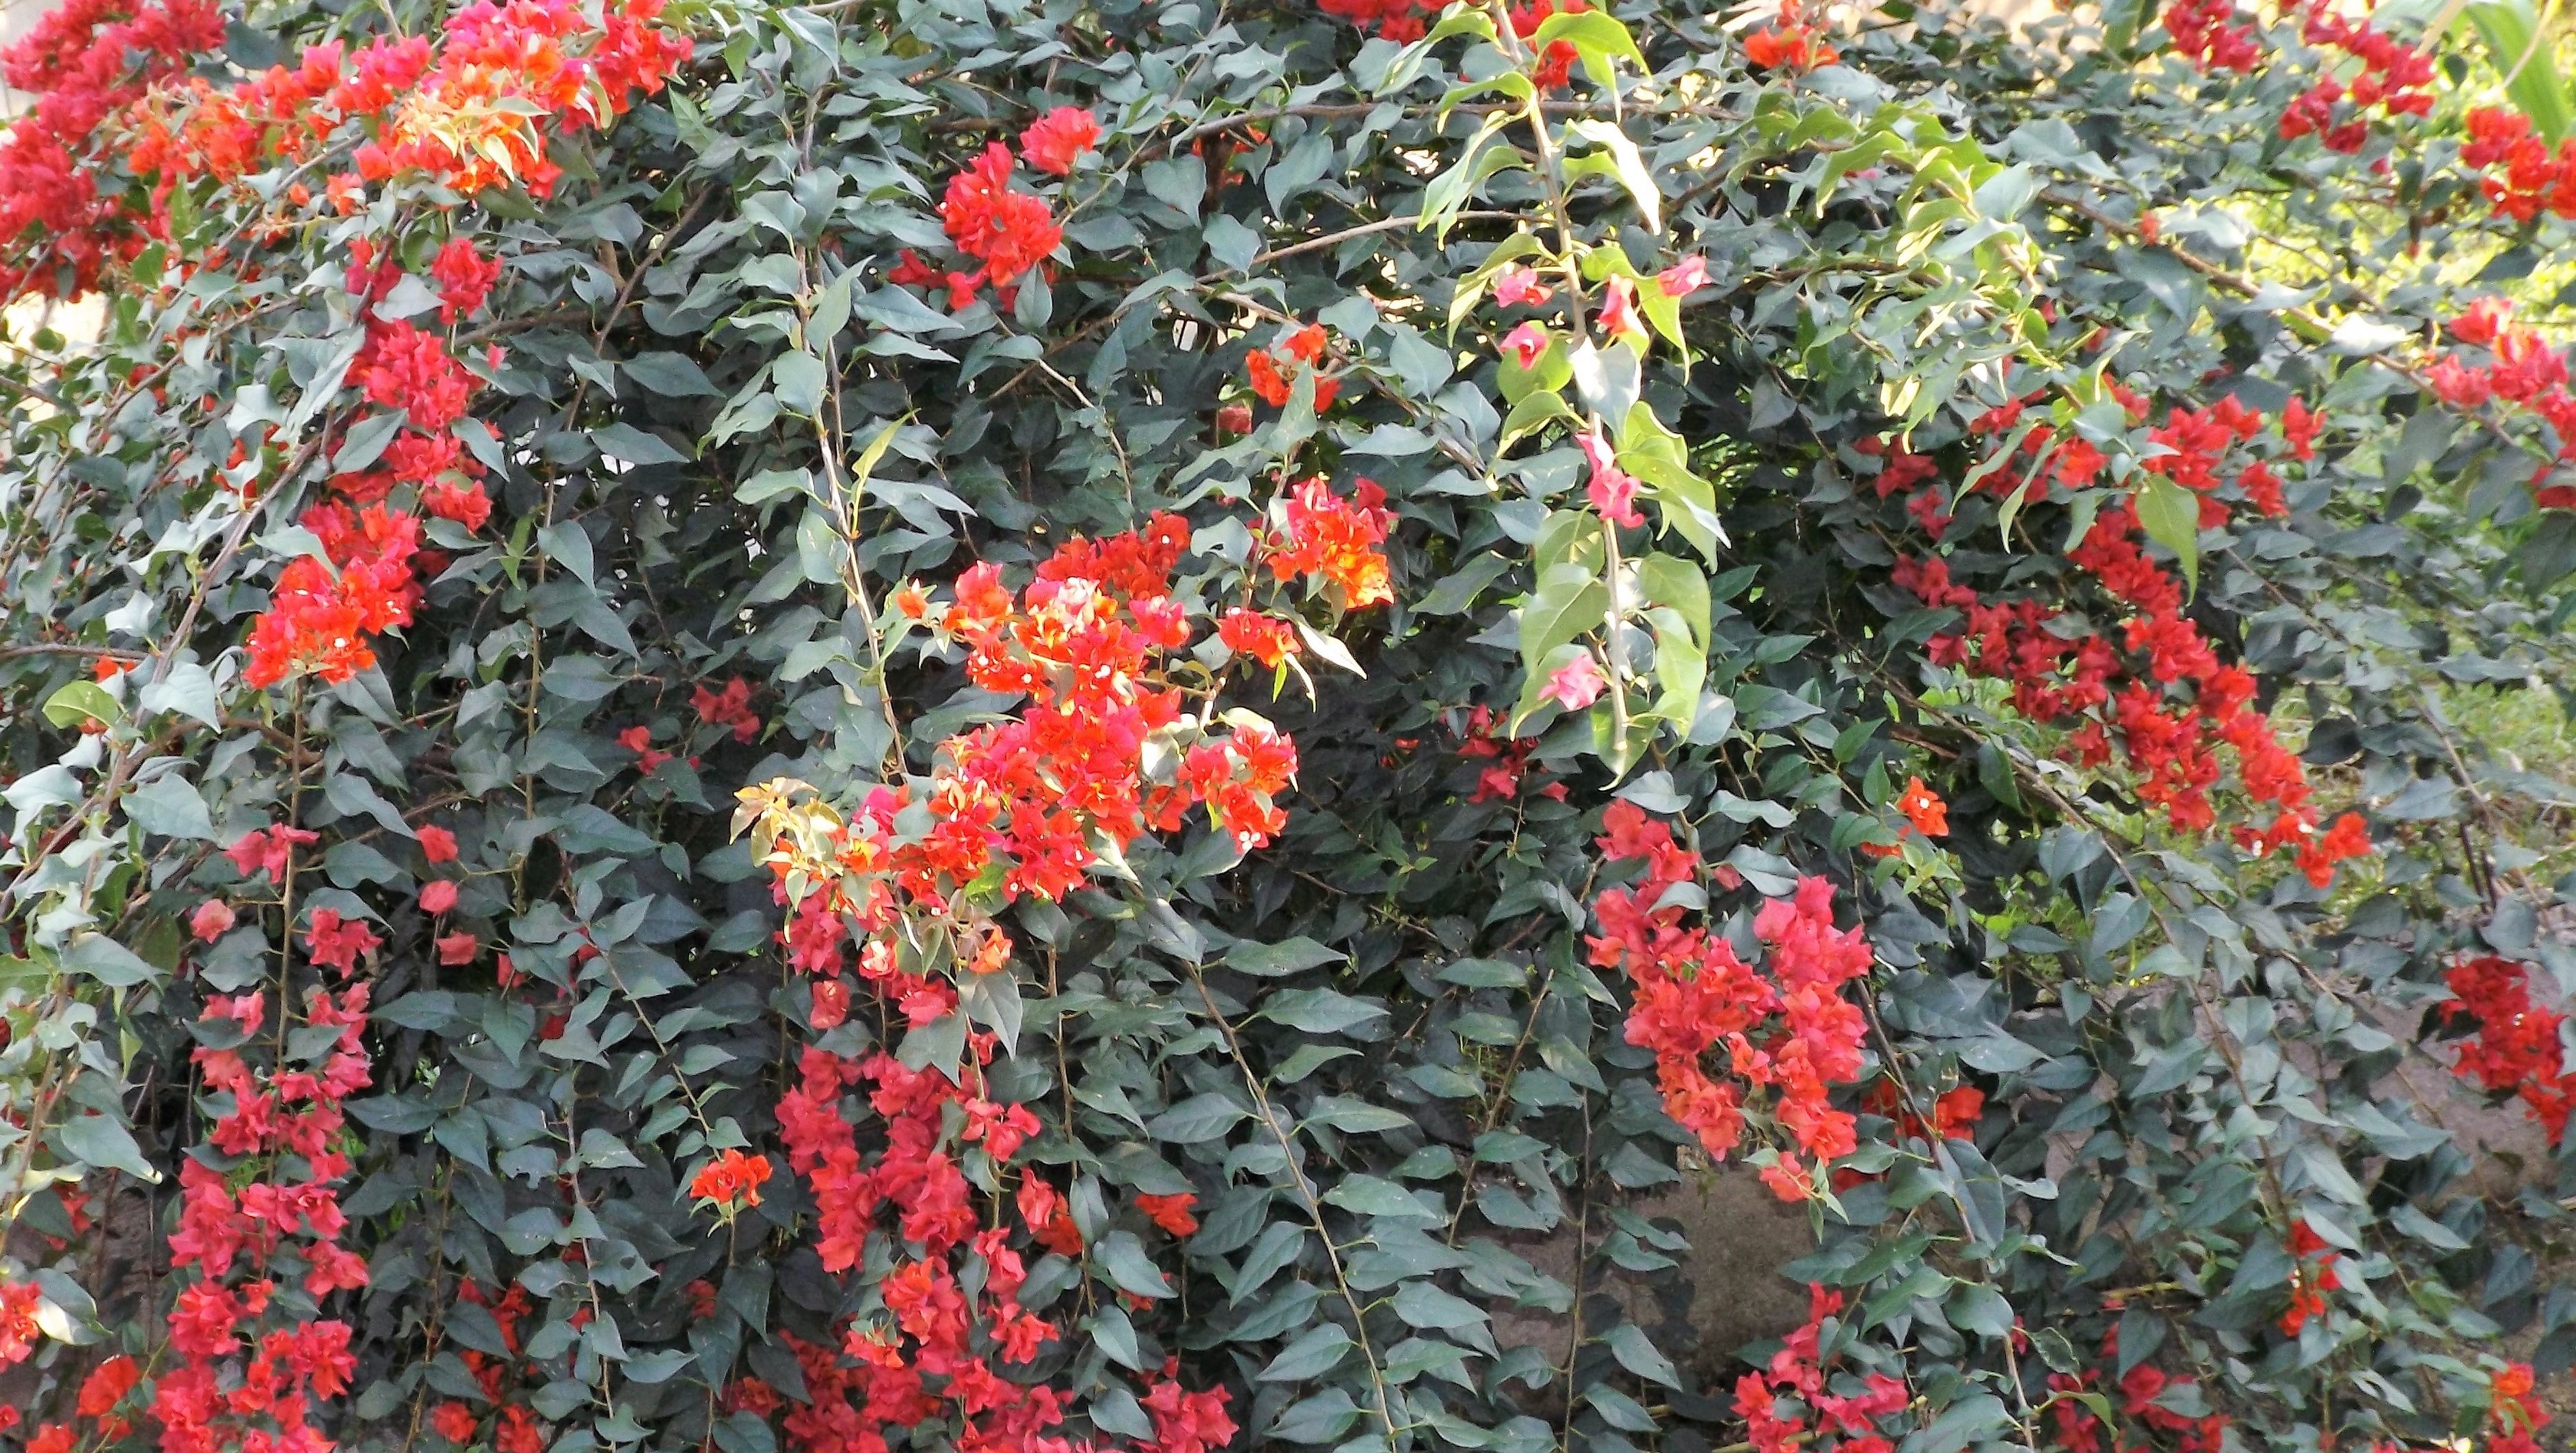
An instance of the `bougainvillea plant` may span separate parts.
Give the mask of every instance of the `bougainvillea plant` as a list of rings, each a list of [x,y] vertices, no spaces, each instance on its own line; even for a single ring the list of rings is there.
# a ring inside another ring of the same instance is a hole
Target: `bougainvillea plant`
[[[21,109],[0,139],[0,1107],[0,1441],[43,1453],[383,1450],[1701,1450],[2537,1450],[2576,1341],[2566,1222],[2568,803],[2489,731],[2498,701],[2568,698],[2576,601],[2575,113],[2528,10],[2178,0],[2003,23],[1909,5],[938,0],[388,0],[67,0],[4,57]],[[1800,1218],[1809,1250],[1785,1266],[1688,1236],[1670,1208],[1729,1178]],[[1792,1285],[1809,1313],[1752,1347],[1712,1346],[1667,1293],[1690,1279]]]

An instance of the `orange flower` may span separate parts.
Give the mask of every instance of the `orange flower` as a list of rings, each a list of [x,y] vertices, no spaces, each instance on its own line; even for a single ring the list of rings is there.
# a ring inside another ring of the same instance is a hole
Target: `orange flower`
[[[691,1183],[691,1195],[702,1201],[712,1202],[728,1214],[740,1206],[755,1206],[761,1203],[757,1189],[769,1179],[771,1172],[766,1156],[747,1156],[739,1150],[728,1150],[721,1153],[700,1170]]]
[[[1195,1203],[1195,1193],[1181,1193],[1173,1195],[1139,1195],[1137,1205],[1157,1226],[1177,1238],[1185,1238],[1194,1234],[1200,1225],[1191,1213]]]
[[[1945,836],[1948,831],[1945,802],[1917,776],[1909,778],[1896,806],[1916,830],[1928,837]]]

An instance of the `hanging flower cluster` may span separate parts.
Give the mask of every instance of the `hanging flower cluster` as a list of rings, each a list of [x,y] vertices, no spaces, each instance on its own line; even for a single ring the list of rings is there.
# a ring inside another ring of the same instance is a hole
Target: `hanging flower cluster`
[[[2486,1422],[2488,1453],[2541,1453],[2535,1434],[2552,1416],[2535,1395],[2537,1378],[2531,1363],[2509,1362],[2491,1374]]]
[[[0,299],[26,294],[67,298],[95,289],[106,267],[130,259],[148,243],[153,233],[116,192],[101,192],[102,171],[88,160],[93,139],[101,127],[187,68],[193,55],[221,46],[226,21],[220,5],[198,0],[135,4],[127,0],[68,0],[42,12],[30,32],[0,55],[0,82],[32,103],[12,118],[0,143]]]
[[[789,1164],[814,1192],[820,1261],[835,1274],[869,1268],[875,1295],[836,1349],[799,1349],[812,1401],[785,1423],[799,1448],[884,1448],[886,1431],[938,1421],[967,1445],[1062,1450],[1063,1395],[1008,1379],[1001,1369],[1030,1362],[1061,1330],[1015,1301],[1028,1272],[1005,1215],[1015,1218],[1030,1247],[1077,1257],[1084,1245],[1062,1191],[1035,1167],[1009,1170],[1020,1148],[1042,1128],[1027,1108],[991,1099],[986,1071],[1002,1040],[968,1014],[994,981],[1010,983],[1012,943],[992,914],[1018,898],[1058,899],[1146,833],[1176,831],[1199,810],[1242,851],[1266,844],[1286,821],[1275,801],[1296,771],[1295,745],[1249,713],[1197,714],[1162,666],[1199,636],[1207,611],[1172,592],[1192,531],[1177,516],[1159,515],[1141,532],[1063,543],[1016,595],[990,563],[964,571],[944,609],[917,588],[897,593],[896,627],[965,651],[967,677],[985,690],[1024,699],[1016,715],[949,739],[928,782],[883,788],[846,820],[790,782],[745,790],[738,827],[758,821],[781,897],[795,905],[784,939],[790,964],[806,976],[811,1027],[826,1033],[850,1015],[849,968],[886,1017],[917,1032],[956,1023],[954,1070],[808,1046],[777,1114]],[[1356,607],[1387,599],[1382,495],[1363,480],[1355,503],[1310,480],[1282,493],[1257,557],[1276,581],[1311,578]],[[1162,1453],[1196,1453],[1234,1437],[1223,1391],[1186,1392],[1168,1370],[1143,1395]],[[1139,1220],[1177,1238],[1195,1233],[1191,1194],[1138,1196]],[[726,1205],[756,1182],[743,1162],[718,1157],[697,1178],[700,1199]],[[1219,637],[1257,659],[1269,634],[1248,634],[1238,607]],[[756,1406],[774,1393],[738,1384],[735,1397]]]
[[[1843,1293],[1811,1284],[1809,1317],[1802,1327],[1790,1333],[1764,1368],[1741,1375],[1736,1384],[1735,1409],[1747,1424],[1747,1438],[1756,1453],[1794,1453],[1802,1447],[1821,1453],[1892,1453],[1893,1443],[1880,1432],[1880,1422],[1905,1410],[1911,1398],[1903,1380],[1883,1373],[1857,1374],[1846,1370],[1827,1371],[1832,1361],[1820,1351],[1828,1319],[1843,1311]]]
[[[1665,902],[1673,889],[1695,881],[1698,859],[1675,842],[1669,826],[1624,800],[1608,807],[1598,847],[1612,861],[1642,860],[1645,873],[1632,887],[1605,889],[1592,904],[1601,932],[1586,939],[1594,965],[1624,970],[1635,989],[1625,1034],[1629,1043],[1653,1050],[1666,1111],[1720,1160],[1737,1150],[1747,1132],[1747,1089],[1777,1089],[1774,1117],[1793,1143],[1760,1171],[1763,1181],[1784,1201],[1813,1195],[1813,1176],[1801,1153],[1821,1166],[1852,1152],[1856,1145],[1856,1118],[1829,1103],[1832,1086],[1857,1082],[1863,1069],[1864,1016],[1842,990],[1871,971],[1872,949],[1859,929],[1835,929],[1829,879],[1802,878],[1793,897],[1767,901],[1754,920],[1754,937],[1769,948],[1766,974],[1743,962],[1725,939],[1681,922],[1686,909]],[[1727,1078],[1712,1077],[1702,1063],[1712,1049],[1725,1052]]]
[[[2210,792],[2221,781],[2220,746],[2234,750],[2242,791],[2274,812],[2268,826],[2236,825],[2233,837],[2244,851],[2289,852],[2312,884],[2328,885],[2338,862],[2369,852],[2366,823],[2351,813],[2321,831],[2304,767],[2252,704],[2256,682],[2242,667],[2223,663],[2198,626],[2185,616],[2182,583],[2147,556],[2136,511],[2126,501],[2103,508],[2069,558],[2129,612],[2119,644],[2091,632],[2062,632],[2068,613],[2033,598],[1991,603],[1952,579],[1944,558],[1901,558],[1892,578],[1928,605],[1961,610],[1965,629],[1933,638],[1926,651],[1934,662],[2011,683],[2014,709],[2036,723],[2075,723],[2064,750],[2076,763],[2095,768],[2110,761],[2115,737],[2141,800],[2162,810],[2176,831],[2207,832],[2218,822]],[[2171,409],[2164,424],[2146,431],[2143,467],[2192,493],[2204,528],[2227,522],[2225,455],[2265,431],[2265,416],[2230,397],[2202,409]],[[1888,441],[1875,443],[1880,494],[1934,486],[1938,467]],[[2278,475],[2259,457],[2236,471],[2232,491],[2267,514],[2286,513]],[[2295,398],[2281,415],[2283,457],[2312,458],[2318,418]],[[2016,400],[1978,419],[1972,431],[1991,435],[2015,428],[2025,401]],[[2060,482],[2079,488],[2101,467],[2098,454],[2079,458],[2076,478],[2056,470]],[[2133,420],[2145,417],[2144,399],[2124,398]],[[2044,437],[2042,424],[2024,438]]]
[[[655,93],[691,49],[686,37],[656,24],[664,0],[616,0],[594,22],[576,0],[479,0],[447,17],[436,37],[379,37],[352,51],[337,41],[309,47],[295,68],[274,67],[233,89],[198,80],[173,101],[146,108],[137,122],[132,163],[138,171],[179,180],[207,175],[228,182],[281,161],[298,162],[319,154],[353,122],[359,135],[350,171],[336,174],[324,190],[335,211],[354,212],[363,183],[413,178],[465,195],[516,184],[537,196],[549,196],[562,171],[545,153],[548,138],[606,126],[643,94]]]
[[[1387,40],[1401,44],[1421,39],[1427,32],[1427,17],[1437,14],[1441,7],[1437,0],[1317,0],[1318,7],[1325,13],[1350,22]]]
[[[450,354],[441,336],[403,321],[370,320],[366,342],[349,371],[369,401],[401,418],[377,468],[335,474],[331,498],[306,510],[298,522],[323,543],[326,559],[301,556],[287,564],[251,632],[243,681],[254,689],[274,686],[307,672],[333,685],[375,665],[372,637],[410,624],[421,594],[418,580],[445,569],[445,556],[421,547],[421,517],[397,506],[394,491],[407,488],[413,506],[476,531],[488,521],[492,505],[479,480],[482,470],[452,430],[470,403],[475,380]],[[458,238],[438,253],[441,293],[452,313],[463,315],[482,305],[499,267]],[[401,276],[389,258],[379,262],[373,245],[363,238],[353,242],[348,288],[365,309],[381,299]]]
[[[2515,1095],[2556,1146],[2564,1137],[2571,1107],[2576,1107],[2576,1075],[2566,1067],[2559,1034],[2565,1015],[2539,1006],[2532,997],[2526,964],[2492,955],[2464,959],[2447,970],[2444,980],[2455,998],[2446,1015],[2456,1023],[2464,1018],[2473,1024],[2474,1033],[2459,1046],[2455,1072],[2487,1092]]]
[[[192,1029],[199,1044],[193,1053],[212,1127],[205,1144],[180,1163],[180,1219],[168,1242],[173,1269],[187,1276],[168,1318],[170,1360],[154,1369],[151,1406],[165,1453],[196,1453],[263,1445],[325,1453],[332,1445],[313,1423],[321,1402],[344,1394],[355,1368],[349,1324],[318,1311],[335,1292],[364,1288],[369,1278],[364,1261],[336,1244],[347,1223],[332,1185],[348,1173],[343,1102],[373,1080],[362,1041],[371,986],[353,975],[379,942],[370,930],[327,909],[310,913],[303,939],[308,969],[299,1012],[291,1008],[292,977],[244,994],[210,996]],[[280,827],[246,834],[227,850],[237,867],[288,882],[295,846],[313,835]]]

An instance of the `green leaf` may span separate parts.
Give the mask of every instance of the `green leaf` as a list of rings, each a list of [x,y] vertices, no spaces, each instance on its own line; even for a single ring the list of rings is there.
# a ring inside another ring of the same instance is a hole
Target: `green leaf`
[[[1170,1297],[1175,1294],[1173,1287],[1145,1250],[1141,1241],[1131,1232],[1117,1229],[1098,1242],[1096,1249],[1099,1262],[1120,1289],[1134,1296],[1150,1298]]]
[[[1339,1324],[1327,1321],[1310,1328],[1261,1369],[1254,1377],[1261,1382],[1293,1382],[1314,1380],[1328,1374],[1341,1363],[1356,1344]]]
[[[97,1114],[76,1115],[58,1127],[57,1136],[66,1157],[90,1166],[120,1171],[148,1184],[158,1184],[162,1175],[145,1159],[130,1130],[116,1118]]]
[[[1226,950],[1225,962],[1238,971],[1260,977],[1280,977],[1342,960],[1347,955],[1299,935],[1274,944],[1239,943]]]
[[[1345,1389],[1333,1387],[1286,1408],[1270,1431],[1270,1436],[1290,1442],[1305,1444],[1323,1444],[1338,1440],[1359,1416],[1359,1409]]]
[[[1250,1112],[1222,1093],[1206,1092],[1185,1100],[1156,1116],[1148,1124],[1148,1132],[1154,1139],[1182,1144],[1193,1144],[1221,1138],[1239,1121],[1249,1118]]]
[[[2149,537],[2173,552],[2186,577],[2187,589],[2196,593],[2198,565],[2199,499],[2193,492],[2159,474],[2141,473],[2136,494],[2136,512]]]
[[[103,933],[85,932],[74,936],[60,957],[63,967],[111,988],[125,988],[162,978],[161,972],[121,943]]]
[[[1568,130],[1602,148],[1611,161],[1612,175],[1623,185],[1636,205],[1649,233],[1662,232],[1662,197],[1636,143],[1609,120],[1583,119],[1571,122]],[[1551,17],[1551,21],[1591,17],[1618,27],[1618,22],[1603,11],[1589,10],[1569,16],[1562,14]],[[1626,39],[1624,27],[1619,27],[1622,40]],[[1630,53],[1634,53],[1633,42],[1629,42]],[[1651,279],[1643,286],[1654,287]]]
[[[1006,1052],[1016,1054],[1016,1042],[1023,1022],[1023,1004],[1017,979],[1008,969],[985,973],[965,973],[958,976],[959,1006],[971,1022],[989,1027],[999,1037]]]
[[[220,705],[214,681],[204,666],[194,662],[178,662],[171,664],[161,678],[144,686],[137,698],[140,710],[146,717],[166,712],[175,712],[192,718],[211,728],[221,729]]]
[[[88,681],[73,681],[56,690],[46,701],[42,709],[45,719],[53,726],[63,729],[76,729],[86,724],[111,725],[121,716],[121,706],[101,685]]]
[[[1544,54],[1551,45],[1561,40],[1573,45],[1597,85],[1614,89],[1618,84],[1612,59],[1626,59],[1644,74],[1653,72],[1626,26],[1603,10],[1589,9],[1578,12],[1559,11],[1545,19],[1526,43],[1534,53]]]
[[[1541,663],[1558,647],[1603,624],[1609,595],[1596,570],[1572,561],[1546,568],[1536,589],[1521,608],[1517,643],[1527,672],[1535,674]]]
[[[1306,1033],[1320,1034],[1345,1032],[1385,1016],[1390,1012],[1383,1004],[1361,1001],[1328,988],[1275,992],[1255,1015]]]
[[[1670,1360],[1652,1344],[1643,1330],[1634,1324],[1624,1322],[1608,1330],[1602,1338],[1622,1366],[1632,1373],[1649,1381],[1676,1388],[1681,1387],[1678,1371]]]
[[[216,835],[207,807],[196,788],[176,772],[161,775],[151,783],[128,793],[123,804],[128,817],[145,831],[178,840],[209,841]]]

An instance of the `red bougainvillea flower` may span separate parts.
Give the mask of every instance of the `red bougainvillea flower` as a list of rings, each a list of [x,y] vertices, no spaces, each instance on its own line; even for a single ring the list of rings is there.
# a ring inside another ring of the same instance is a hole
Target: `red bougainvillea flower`
[[[1630,1043],[1655,1051],[1666,1112],[1697,1135],[1709,1154],[1722,1159],[1739,1147],[1747,1130],[1747,1090],[1775,1089],[1774,1117],[1791,1142],[1761,1176],[1782,1199],[1796,1200],[1813,1193],[1805,1156],[1830,1163],[1857,1148],[1856,1120],[1831,1104],[1830,1089],[1860,1077],[1865,1018],[1842,994],[1843,986],[1868,974],[1874,955],[1859,929],[1834,928],[1830,880],[1802,878],[1793,897],[1769,900],[1754,918],[1754,938],[1768,947],[1768,978],[1743,962],[1727,939],[1681,923],[1683,907],[1661,906],[1670,887],[1695,878],[1698,860],[1675,842],[1670,828],[1627,801],[1611,804],[1597,845],[1612,860],[1643,860],[1646,871],[1634,887],[1605,889],[1592,905],[1601,931],[1586,941],[1594,965],[1625,970],[1636,989],[1625,1035]],[[1724,1049],[1728,1079],[1715,1078],[1702,1063],[1712,1049]]]
[[[960,251],[984,264],[985,278],[998,287],[1009,285],[1044,259],[1061,242],[1061,231],[1044,199],[1010,189],[1013,155],[1005,145],[994,141],[971,163],[948,181],[941,211],[945,232]]]
[[[1354,497],[1347,500],[1332,493],[1319,476],[1297,483],[1274,500],[1264,562],[1275,578],[1284,581],[1303,576],[1317,577],[1341,592],[1346,608],[1359,609],[1394,599],[1383,545],[1392,522],[1382,489],[1365,476],[1354,480]]]
[[[427,862],[435,865],[457,861],[459,856],[458,843],[454,834],[449,829],[433,825],[425,825],[417,830],[417,837]]]
[[[1598,321],[1605,335],[1615,340],[1624,339],[1638,341],[1641,347],[1646,334],[1646,326],[1636,307],[1634,284],[1627,278],[1613,276],[1606,284]]]
[[[479,1427],[479,1418],[467,1404],[455,1400],[441,1403],[431,1416],[432,1429],[440,1436],[455,1444],[462,1445],[472,1442]]]
[[[318,833],[285,825],[277,825],[247,833],[223,851],[244,877],[265,874],[274,881],[284,883],[294,848],[319,843]]]
[[[433,481],[424,487],[421,494],[421,505],[430,515],[451,521],[470,531],[480,531],[489,520],[492,510],[492,501],[481,485],[451,477]]]
[[[1502,339],[1502,351],[1515,362],[1516,366],[1525,371],[1533,367],[1551,344],[1547,329],[1534,321],[1524,321]]]
[[[450,880],[434,880],[421,888],[418,899],[421,911],[434,917],[445,914],[454,908],[459,896],[458,884]]]
[[[1913,829],[1927,837],[1947,836],[1946,805],[1940,797],[1929,789],[1919,776],[1909,777],[1897,802],[1898,810],[1908,821]]]
[[[771,1168],[766,1156],[750,1156],[737,1149],[729,1149],[719,1153],[692,1178],[690,1190],[692,1197],[727,1211],[760,1204],[759,1189],[770,1178]]]
[[[748,744],[758,735],[761,725],[760,717],[750,709],[751,685],[745,678],[736,677],[729,680],[720,692],[710,692],[703,684],[692,689],[692,707],[702,722],[729,729],[737,742]]]
[[[1678,300],[1709,284],[1710,280],[1705,258],[1695,254],[1657,273],[1657,285],[1666,296]]]
[[[1808,19],[1800,0],[1783,0],[1773,25],[1745,36],[1744,47],[1747,58],[1755,67],[1796,73],[1837,63],[1840,54],[1822,40],[1822,27]]]
[[[435,257],[430,271],[442,301],[441,322],[452,323],[479,310],[501,274],[500,261],[484,257],[469,238],[458,236],[447,242]]]
[[[638,755],[637,768],[639,772],[649,775],[663,763],[672,759],[671,753],[655,749],[651,744],[652,736],[650,727],[640,724],[625,729],[618,733],[617,739],[621,745]]]
[[[1060,177],[1070,173],[1081,156],[1092,149],[1101,129],[1091,112],[1083,107],[1063,106],[1054,109],[1023,132],[1020,141],[1022,153],[1032,166]]]
[[[1365,30],[1372,29],[1383,39],[1404,45],[1422,38],[1426,32],[1426,17],[1439,11],[1437,0],[1318,0],[1318,6],[1324,13],[1348,20]]]
[[[2254,69],[2260,56],[2253,25],[2238,14],[2231,0],[2175,0],[2165,8],[2162,19],[2176,51],[2204,71],[2229,70],[2248,73]]]
[[[1292,624],[1272,616],[1244,609],[1232,609],[1219,621],[1218,639],[1237,655],[1250,657],[1265,666],[1276,668],[1301,651]]]
[[[191,914],[189,922],[192,935],[200,941],[211,942],[220,937],[235,925],[235,913],[229,904],[219,899],[210,899],[203,903]]]
[[[1155,1225],[1176,1238],[1186,1238],[1195,1234],[1200,1226],[1192,1212],[1196,1202],[1195,1194],[1185,1192],[1171,1195],[1142,1194],[1137,1199],[1137,1205]]]
[[[1591,471],[1587,484],[1587,500],[1604,520],[1619,528],[1636,528],[1646,523],[1634,504],[1640,481],[1617,467],[1614,450],[1597,428],[1588,428],[1574,437]]]
[[[2569,1074],[2560,1045],[2560,1027],[2566,1016],[2537,1004],[2531,993],[2527,965],[2497,956],[2466,958],[2449,968],[2444,979],[2457,1002],[2448,1015],[2455,1023],[2465,1018],[2474,1024],[2474,1036],[2459,1043],[2455,1072],[2490,1093],[2513,1093],[2555,1146],[2563,1139],[2571,1107],[2576,1107],[2576,1074]]]

